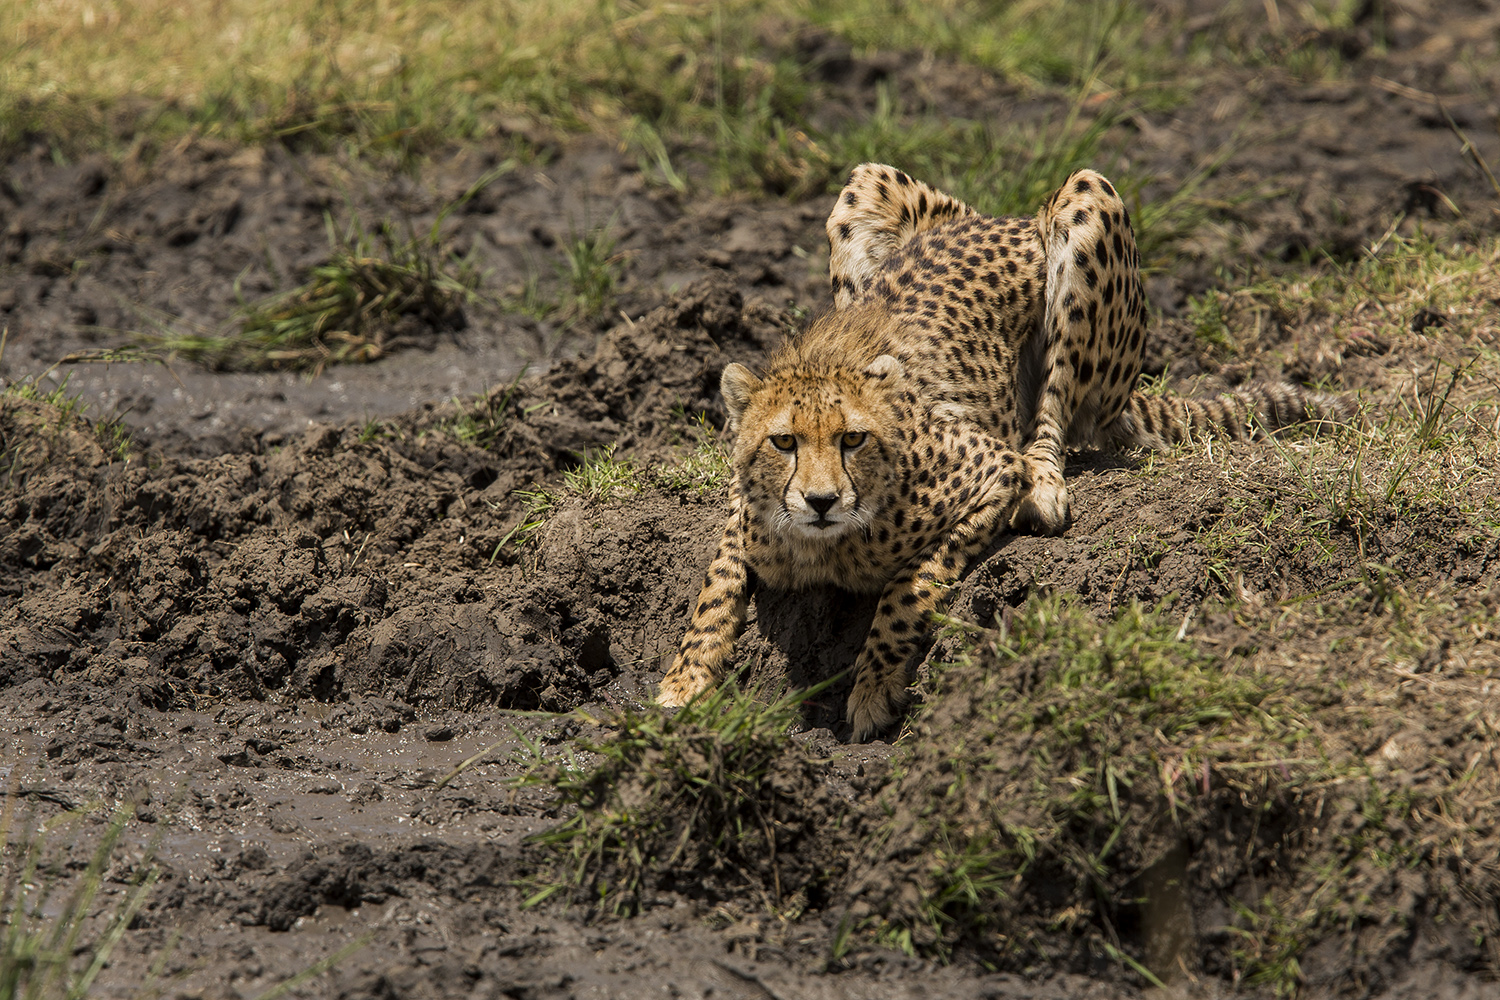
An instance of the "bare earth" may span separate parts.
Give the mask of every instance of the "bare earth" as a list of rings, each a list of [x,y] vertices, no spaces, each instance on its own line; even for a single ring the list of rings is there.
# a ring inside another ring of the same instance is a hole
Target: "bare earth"
[[[160,989],[174,997],[253,996],[365,936],[369,943],[299,991],[337,997],[1130,997],[1153,991],[1128,968],[1061,945],[1054,960],[992,970],[968,951],[941,965],[868,943],[832,957],[856,878],[865,899],[900,895],[904,860],[827,852],[831,876],[798,913],[773,916],[759,898],[663,884],[639,916],[601,919],[583,904],[522,907],[532,855],[523,838],[559,819],[547,795],[506,785],[524,737],[560,755],[593,715],[649,700],[719,534],[726,496],[656,488],[599,505],[569,499],[528,545],[512,544],[526,507],[513,491],[557,479],[584,451],[611,445],[645,465],[681,460],[692,445],[682,413],[723,421],[717,374],[728,361],[755,362],[808,312],[826,307],[825,195],[795,203],[688,196],[648,184],[631,156],[582,140],[503,176],[445,223],[445,240],[482,262],[486,292],[509,295],[572,231],[611,219],[626,270],[611,314],[571,332],[478,303],[460,332],[433,332],[377,363],[305,374],[212,372],[193,365],[74,365],[71,386],[103,412],[123,412],[141,447],[129,464],[111,462],[82,429],[48,438],[45,464],[0,493],[0,773],[19,812],[41,819],[98,801],[137,804],[116,874],[151,849],[164,876],[101,980],[101,995],[129,995],[167,948]],[[1425,93],[1436,92],[1490,163],[1500,163],[1495,100],[1443,93],[1447,53],[1461,40],[1500,33],[1500,8],[1476,2],[1444,19],[1409,18],[1383,55],[1356,31],[1339,40],[1350,66],[1341,82],[1306,85],[1274,71],[1219,69],[1184,107],[1115,126],[1105,148],[1154,179],[1143,194],[1160,199],[1227,148],[1201,194],[1222,204],[1216,221],[1148,284],[1160,320],[1147,369],[1180,379],[1321,378],[1382,405],[1433,358],[1422,337],[1347,351],[1316,323],[1247,333],[1232,364],[1194,337],[1179,311],[1238,259],[1285,262],[1310,249],[1349,256],[1395,227],[1473,238],[1500,230],[1500,202]],[[0,324],[9,329],[1,372],[11,380],[161,323],[214,330],[231,317],[236,294],[265,295],[327,254],[322,211],[396,212],[419,229],[505,155],[503,140],[453,150],[416,178],[323,154],[192,141],[132,157],[57,164],[41,145],[0,162]],[[1134,601],[1187,611],[1228,596],[1259,606],[1321,592],[1379,562],[1418,589],[1457,589],[1494,612],[1500,539],[1458,538],[1444,510],[1382,521],[1359,539],[1334,532],[1331,552],[1276,545],[1226,574],[1200,533],[1235,504],[1270,504],[1297,484],[1268,443],[1207,453],[1163,459],[1087,452],[1069,463],[1074,524],[1061,538],[1010,537],[967,575],[950,612],[987,625],[1039,589],[1069,592],[1101,619]],[[1482,997],[1500,995],[1497,900],[1395,875],[1361,887],[1371,913],[1302,955],[1303,996]],[[1225,898],[1246,898],[1264,871],[1231,856],[1257,845],[1227,788],[1181,851],[1193,888],[1174,917],[1190,937],[1173,996],[1254,995],[1232,976]],[[808,684],[850,665],[874,608],[866,599],[832,594],[759,596],[740,653],[758,677]],[[805,48],[809,67],[854,114],[872,105],[871,78],[957,116],[1043,121],[1060,112],[958,68],[896,53],[862,60],[824,39]],[[819,778],[804,802],[808,822],[873,822],[893,746],[844,744],[841,687],[811,705],[796,741]],[[1337,635],[1248,633],[1232,613],[1193,621],[1198,642],[1326,660]],[[492,448],[466,444],[438,429],[458,398],[491,390],[507,415]],[[9,399],[0,408],[0,444],[36,439],[47,413]],[[1439,747],[1467,738],[1475,715],[1456,709],[1420,745]],[[1373,754],[1400,733],[1351,716],[1348,737]],[[1482,862],[1500,872],[1500,837],[1492,810]],[[1150,950],[1161,937],[1144,917],[1124,941]],[[497,742],[481,764],[439,789],[444,774]]]

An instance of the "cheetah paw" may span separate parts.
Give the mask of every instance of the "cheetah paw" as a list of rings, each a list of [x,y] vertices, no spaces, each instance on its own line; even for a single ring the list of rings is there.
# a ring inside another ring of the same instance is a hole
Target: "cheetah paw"
[[[848,699],[847,715],[853,730],[852,742],[865,743],[878,732],[888,727],[897,720],[905,701],[905,686],[885,691],[879,683],[856,684]]]
[[[1061,475],[1053,470],[1037,470],[1031,490],[1022,498],[1011,519],[1012,529],[1028,528],[1041,534],[1058,534],[1068,527],[1071,519],[1068,493]]]
[[[663,707],[679,708],[689,703],[713,683],[713,678],[709,672],[700,667],[692,667],[677,663],[666,674],[660,684],[655,703]]]

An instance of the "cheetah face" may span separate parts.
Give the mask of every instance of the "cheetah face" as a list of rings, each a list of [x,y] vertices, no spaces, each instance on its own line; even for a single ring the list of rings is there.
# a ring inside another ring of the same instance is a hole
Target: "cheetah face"
[[[887,356],[866,370],[831,371],[811,380],[804,373],[794,381],[771,376],[762,381],[738,364],[727,366],[721,384],[732,419],[739,429],[733,457],[741,493],[770,528],[800,541],[829,543],[865,528],[888,503],[894,475],[891,390],[898,364]]]
[[[784,479],[778,506],[770,522],[793,534],[831,539],[868,524],[870,511],[861,507],[861,493],[855,481],[861,464],[859,453],[870,445],[869,420],[859,413],[833,408],[810,412],[783,406],[767,423],[767,431],[757,459],[770,479]]]

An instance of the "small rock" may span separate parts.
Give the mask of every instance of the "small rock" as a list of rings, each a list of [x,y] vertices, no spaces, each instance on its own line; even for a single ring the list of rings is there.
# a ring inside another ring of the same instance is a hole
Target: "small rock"
[[[1425,307],[1415,313],[1410,322],[1410,330],[1415,333],[1421,333],[1430,328],[1446,326],[1448,321],[1447,316]]]

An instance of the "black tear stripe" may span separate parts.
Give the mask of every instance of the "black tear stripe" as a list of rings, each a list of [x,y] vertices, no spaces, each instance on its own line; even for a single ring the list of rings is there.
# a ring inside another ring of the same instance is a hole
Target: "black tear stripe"
[[[794,450],[792,466],[789,474],[784,484],[781,494],[781,508],[790,516],[790,511],[787,506],[787,498],[792,480],[795,478],[798,460],[798,452]]]

